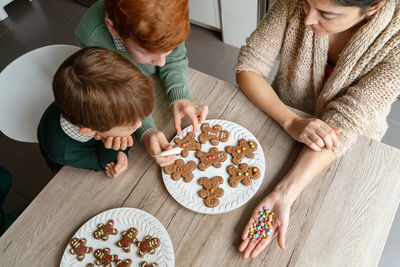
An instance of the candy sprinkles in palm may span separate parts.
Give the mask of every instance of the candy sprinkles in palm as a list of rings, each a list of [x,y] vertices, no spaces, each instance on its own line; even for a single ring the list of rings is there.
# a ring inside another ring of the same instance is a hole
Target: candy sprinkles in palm
[[[274,214],[274,212],[270,212],[269,208],[263,207],[263,211],[258,212],[260,216],[258,219],[258,223],[254,222],[252,227],[249,230],[249,235],[250,241],[248,245],[251,246],[253,242],[257,241],[261,241],[264,238],[268,239],[273,232],[272,225],[273,218]]]

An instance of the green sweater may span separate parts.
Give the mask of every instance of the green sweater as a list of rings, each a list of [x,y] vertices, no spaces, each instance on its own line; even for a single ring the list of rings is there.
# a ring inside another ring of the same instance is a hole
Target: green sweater
[[[110,149],[106,149],[102,141],[96,140],[94,138],[86,142],[80,142],[69,137],[62,129],[60,123],[60,116],[61,114],[54,101],[47,109],[43,115],[39,124],[37,135],[41,152],[43,155],[49,167],[53,169],[59,169],[65,165],[85,169],[97,171],[104,171],[107,164],[116,160],[117,154],[120,152]],[[129,149],[122,151],[127,154]]]
[[[99,0],[90,7],[82,19],[75,33],[82,47],[96,46],[105,48],[116,52],[127,58],[133,63],[147,76],[148,76],[158,73],[165,87],[171,105],[178,100],[185,99],[190,100],[190,92],[188,84],[189,77],[188,66],[188,60],[186,56],[186,49],[183,43],[175,48],[166,58],[166,62],[164,66],[160,67],[137,63],[129,56],[127,52],[123,51],[117,49],[114,43],[110,33],[105,23],[106,12],[104,6],[104,0]],[[151,115],[144,120],[141,128],[137,130],[136,134],[140,141],[142,139],[143,135],[149,128],[156,128]]]

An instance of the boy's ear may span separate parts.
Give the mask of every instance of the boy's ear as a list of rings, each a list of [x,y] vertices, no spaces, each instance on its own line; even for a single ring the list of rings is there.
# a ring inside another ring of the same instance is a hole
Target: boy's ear
[[[114,27],[113,21],[109,18],[106,15],[105,20],[105,22],[107,27],[109,31],[112,36],[118,37],[119,35],[115,28]]]
[[[83,128],[79,128],[79,133],[86,136],[94,136],[96,133],[97,132],[89,128],[81,127]]]

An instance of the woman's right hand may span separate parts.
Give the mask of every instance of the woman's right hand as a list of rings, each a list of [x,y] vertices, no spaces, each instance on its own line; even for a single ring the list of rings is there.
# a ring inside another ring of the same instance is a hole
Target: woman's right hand
[[[315,151],[321,151],[325,146],[329,151],[333,147],[338,147],[339,143],[338,140],[337,135],[340,131],[340,129],[333,126],[329,125],[322,121],[316,118],[304,118],[298,117],[293,119],[288,123],[284,127],[285,131],[294,139],[298,141],[303,143]]]
[[[287,229],[289,224],[290,204],[282,195],[274,191],[273,191],[264,198],[257,206],[254,210],[249,220],[244,229],[241,237],[242,241],[238,249],[242,253],[242,257],[245,259],[249,257],[253,258],[260,254],[262,250],[264,250],[267,245],[273,238],[276,234],[278,235],[277,239],[279,246],[283,249],[285,249],[285,241]],[[252,226],[254,222],[258,222],[259,215],[258,212],[263,210],[264,206],[269,209],[274,213],[272,224],[273,234],[267,239],[263,238],[262,240],[253,242],[253,244],[249,245],[250,238],[249,237],[249,230]]]

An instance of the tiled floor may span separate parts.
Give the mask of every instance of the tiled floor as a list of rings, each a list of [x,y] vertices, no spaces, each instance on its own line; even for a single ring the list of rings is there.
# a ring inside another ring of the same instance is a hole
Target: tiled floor
[[[10,17],[0,24],[0,71],[15,58],[33,49],[50,44],[67,44],[78,45],[73,33],[86,9],[72,0],[34,0],[30,2],[26,0],[15,0],[5,8]],[[20,213],[40,192],[43,187],[49,182],[52,177],[41,156],[37,144],[30,144],[14,141],[5,136],[0,131],[0,164],[10,170],[13,175],[13,186],[6,200],[5,211],[14,214]],[[235,84],[234,74],[232,68],[236,61],[239,49],[222,43],[220,33],[211,31],[192,25],[191,34],[186,43],[190,67],[194,68],[211,75]],[[394,222],[384,251],[379,266],[385,267],[400,266],[400,257],[398,251],[400,251],[400,212],[398,212]],[[382,141],[400,148],[400,100],[393,107],[388,120],[390,128]],[[267,79],[271,81],[272,75]]]

